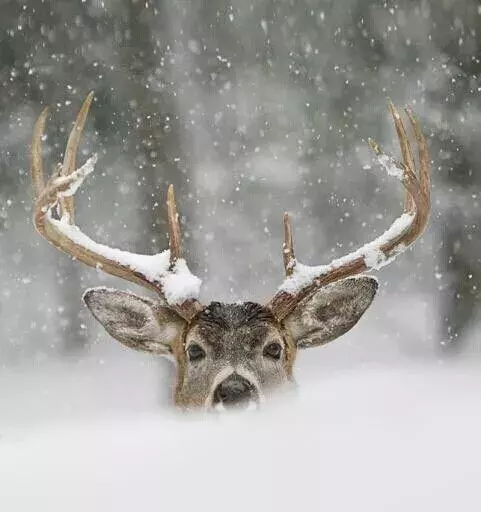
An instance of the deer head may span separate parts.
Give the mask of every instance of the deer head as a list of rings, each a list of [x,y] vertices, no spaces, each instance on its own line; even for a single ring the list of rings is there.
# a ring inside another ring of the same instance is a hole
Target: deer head
[[[169,249],[157,255],[139,255],[116,249],[94,242],[75,225],[73,195],[96,164],[96,155],[91,156],[78,170],[75,164],[77,149],[93,96],[91,92],[81,108],[69,137],[63,163],[48,181],[44,184],[41,143],[48,111],[44,110],[35,124],[31,152],[31,172],[35,193],[34,224],[38,232],[53,245],[79,261],[155,292],[157,300],[141,297],[129,292],[104,288],[89,289],[84,295],[86,305],[111,336],[130,348],[172,358],[178,370],[173,402],[181,408],[206,408],[246,407],[252,403],[259,404],[276,390],[289,386],[293,379],[293,366],[299,349],[321,346],[341,336],[354,326],[372,302],[377,290],[377,281],[364,273],[389,263],[421,235],[427,223],[430,207],[429,157],[426,142],[412,113],[406,109],[418,148],[419,171],[417,171],[410,143],[399,113],[393,104],[389,105],[400,143],[402,163],[383,154],[375,142],[369,141],[381,165],[388,173],[401,181],[406,191],[404,212],[384,234],[356,251],[326,265],[310,267],[301,264],[295,259],[291,226],[288,214],[284,214],[284,242],[283,253],[286,278],[273,297],[264,305],[255,303],[227,304],[216,302],[204,306],[198,301],[201,281],[191,273],[181,255],[181,236],[173,186],[168,187],[167,202],[169,229]]]

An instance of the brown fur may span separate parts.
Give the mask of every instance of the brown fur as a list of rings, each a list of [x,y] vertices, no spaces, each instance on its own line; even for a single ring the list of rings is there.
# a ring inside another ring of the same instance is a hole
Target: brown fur
[[[102,288],[90,290],[83,297],[90,310],[111,335],[128,347],[163,355],[171,355],[176,362],[177,374],[174,392],[174,402],[179,408],[211,407],[216,386],[232,375],[246,379],[261,397],[266,398],[279,389],[290,386],[293,382],[293,368],[299,348],[321,345],[338,337],[354,326],[372,301],[377,289],[377,281],[368,277],[347,279],[321,289],[306,299],[283,321],[279,322],[268,308],[256,303],[226,304],[215,302],[208,305],[189,322],[181,318],[174,310],[164,303],[159,303],[124,292]],[[198,344],[204,352],[204,357],[197,361],[190,361],[187,352],[191,344]],[[279,360],[263,352],[269,343],[278,343],[282,348]]]

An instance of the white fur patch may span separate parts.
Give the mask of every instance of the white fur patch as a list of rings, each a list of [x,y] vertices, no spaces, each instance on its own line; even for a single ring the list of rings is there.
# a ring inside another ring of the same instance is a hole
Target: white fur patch
[[[236,373],[250,382],[256,389],[259,399],[260,404],[265,402],[265,398],[261,390],[260,384],[255,374],[246,368],[240,366],[236,368]]]
[[[233,374],[235,370],[232,366],[228,365],[219,371],[214,380],[212,384],[210,392],[205,402],[205,408],[211,408],[213,404],[213,400],[215,391],[218,385],[223,381]]]

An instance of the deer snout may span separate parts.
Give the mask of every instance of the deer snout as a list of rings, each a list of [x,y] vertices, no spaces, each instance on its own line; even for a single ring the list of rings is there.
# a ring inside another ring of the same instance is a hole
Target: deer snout
[[[255,385],[250,382],[249,380],[238,374],[232,374],[218,385],[214,391],[213,398],[213,406],[221,404],[228,408],[234,408],[234,407],[243,409],[248,407],[253,402],[259,402],[259,396]]]

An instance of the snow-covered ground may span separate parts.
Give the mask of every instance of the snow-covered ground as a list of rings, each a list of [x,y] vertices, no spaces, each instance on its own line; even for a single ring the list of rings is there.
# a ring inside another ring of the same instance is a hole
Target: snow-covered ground
[[[129,399],[128,385],[148,386],[156,381],[156,365],[143,367],[144,382],[131,374],[110,389],[95,389],[95,376],[88,381],[69,370],[70,378],[52,369],[48,382],[63,382],[49,402],[63,404],[62,411],[37,416],[31,402],[37,396],[45,413],[41,397],[42,379],[26,381],[20,374],[6,374],[0,379],[4,398],[9,395],[16,403],[7,402],[7,416],[0,417],[0,510],[9,512],[26,511],[175,511],[318,510],[341,511],[480,511],[481,505],[479,486],[481,451],[481,365],[459,361],[456,365],[407,364],[342,370],[319,379],[308,378],[300,382],[299,396],[260,413],[223,417],[181,416],[153,408],[154,394],[139,401]],[[87,395],[94,405],[104,403],[116,394],[126,396],[126,410],[113,406],[110,412],[76,402],[74,381],[79,389],[91,382]],[[109,388],[108,372],[103,371],[105,387]],[[30,393],[17,388],[22,381]],[[21,417],[22,404],[30,412]]]

